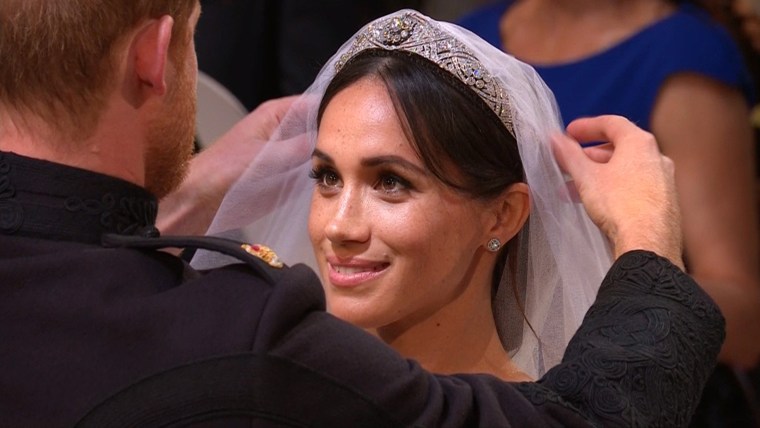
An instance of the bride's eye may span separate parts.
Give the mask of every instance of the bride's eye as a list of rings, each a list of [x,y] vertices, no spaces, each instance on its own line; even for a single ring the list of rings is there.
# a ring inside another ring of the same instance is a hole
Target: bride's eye
[[[389,194],[394,194],[402,192],[411,189],[411,184],[406,180],[394,174],[384,174],[380,176],[380,178],[377,187],[382,191]]]
[[[312,169],[309,174],[310,178],[314,179],[317,186],[324,188],[333,188],[340,187],[341,183],[340,177],[334,170],[323,167]]]

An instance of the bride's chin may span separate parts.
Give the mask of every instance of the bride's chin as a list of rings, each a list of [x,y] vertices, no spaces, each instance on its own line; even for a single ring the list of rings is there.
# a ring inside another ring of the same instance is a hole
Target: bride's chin
[[[334,316],[340,319],[358,327],[371,332],[375,331],[377,326],[366,317],[366,312],[354,310],[343,310],[340,305],[330,306],[328,303],[328,312]]]

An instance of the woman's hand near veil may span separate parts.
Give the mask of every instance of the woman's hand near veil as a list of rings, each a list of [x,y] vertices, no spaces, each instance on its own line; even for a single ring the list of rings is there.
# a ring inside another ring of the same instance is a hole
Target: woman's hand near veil
[[[680,217],[675,187],[673,162],[660,152],[655,138],[626,119],[618,116],[600,116],[575,120],[567,128],[567,135],[557,134],[554,138],[554,152],[560,167],[572,177],[579,195],[589,216],[602,230],[613,244],[616,258],[628,251],[639,249],[652,251],[666,258],[683,269]],[[580,144],[586,142],[605,142],[606,144],[583,149]]]
[[[160,201],[157,226],[163,233],[179,235],[197,235],[205,233],[213,218],[224,196],[233,184],[247,168],[271,136],[292,104],[299,97],[293,96],[268,101],[262,104],[235,125],[208,148],[193,158],[186,177],[180,187]]]

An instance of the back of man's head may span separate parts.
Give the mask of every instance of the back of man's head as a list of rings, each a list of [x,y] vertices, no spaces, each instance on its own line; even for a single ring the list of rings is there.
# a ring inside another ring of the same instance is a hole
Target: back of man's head
[[[186,38],[176,36],[186,31],[190,17],[198,0],[1,0],[0,6],[0,113],[11,113],[16,118],[35,117],[45,122],[55,131],[80,137],[92,131],[105,105],[107,93],[113,88],[116,62],[114,52],[122,38],[144,20],[169,15],[175,19],[172,41],[182,41]],[[172,53],[182,49],[173,42]]]

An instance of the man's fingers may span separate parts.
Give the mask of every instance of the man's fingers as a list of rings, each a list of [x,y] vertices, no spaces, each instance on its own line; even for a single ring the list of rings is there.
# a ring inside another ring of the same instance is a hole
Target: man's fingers
[[[586,168],[586,164],[591,161],[586,155],[578,142],[567,136],[561,133],[557,133],[552,136],[552,144],[555,157],[561,169],[577,180],[579,174]]]
[[[611,158],[614,152],[614,145],[607,143],[591,147],[587,147],[583,149],[586,155],[593,161],[597,163],[607,163]]]
[[[286,97],[278,98],[266,101],[260,105],[252,112],[246,118],[258,126],[254,127],[259,134],[259,138],[267,139],[273,131],[281,122],[290,108],[296,106],[296,100],[300,97],[295,95]]]
[[[641,129],[627,119],[621,116],[609,115],[605,115],[596,117],[576,119],[568,125],[567,131],[570,136],[580,142],[607,142],[614,146],[616,151],[639,150],[659,150],[656,145],[656,141],[651,134]]]
[[[606,115],[576,119],[567,126],[567,133],[580,142],[596,142],[598,141],[616,143],[616,140],[626,135],[636,128],[631,122],[622,116]]]

